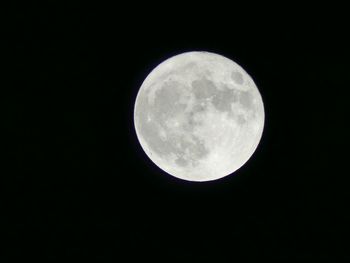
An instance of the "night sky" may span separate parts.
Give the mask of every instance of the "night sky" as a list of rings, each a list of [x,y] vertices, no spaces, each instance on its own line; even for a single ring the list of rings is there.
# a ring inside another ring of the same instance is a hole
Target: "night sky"
[[[230,6],[190,8],[165,6],[154,7],[153,12],[140,7],[102,6],[71,4],[64,6],[57,1],[49,1],[43,5],[14,6],[9,10],[5,25],[7,62],[2,86],[4,93],[1,97],[5,155],[0,187],[3,224],[1,236],[5,243],[0,254],[3,263],[23,259],[43,259],[47,262],[61,262],[65,259],[90,260],[97,262],[230,262],[245,260],[321,260],[350,259],[349,242],[350,227],[348,154],[349,144],[349,53],[343,21],[329,21],[329,15],[301,19],[301,14],[254,17],[251,13],[238,17]],[[234,174],[216,181],[201,183],[182,181],[163,172],[150,161],[138,143],[133,124],[133,109],[137,91],[150,71],[162,61],[179,53],[193,50],[214,52],[226,56],[239,64],[252,76],[263,98],[265,109],[265,129],[258,148],[251,159]]]

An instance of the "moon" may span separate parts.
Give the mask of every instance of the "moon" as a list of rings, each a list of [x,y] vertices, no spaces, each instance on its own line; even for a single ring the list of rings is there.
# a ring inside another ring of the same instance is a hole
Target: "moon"
[[[233,61],[221,55],[209,52],[195,51],[180,54],[169,58],[153,69],[143,82],[136,97],[134,112],[134,124],[138,140],[145,153],[160,169],[173,176],[184,180],[200,182],[215,180],[231,174],[245,164],[255,151],[261,139],[264,126],[265,113],[262,98],[253,80],[243,68]]]

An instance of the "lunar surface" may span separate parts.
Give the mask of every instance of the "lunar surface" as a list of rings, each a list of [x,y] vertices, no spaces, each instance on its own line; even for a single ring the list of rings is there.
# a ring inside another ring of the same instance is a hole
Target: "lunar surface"
[[[252,156],[258,145],[262,135],[264,124],[264,108],[261,96],[253,80],[238,64],[223,56],[214,53],[204,52],[187,52],[172,57],[159,64],[145,79],[137,95],[134,111],[134,121],[137,137],[143,149],[149,158],[161,169],[169,174],[178,178],[190,181],[206,181],[215,180],[231,174],[241,167]]]

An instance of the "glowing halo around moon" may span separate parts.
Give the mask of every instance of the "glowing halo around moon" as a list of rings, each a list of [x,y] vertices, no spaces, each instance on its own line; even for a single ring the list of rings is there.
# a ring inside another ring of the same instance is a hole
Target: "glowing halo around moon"
[[[223,56],[208,52],[187,52],[172,57],[159,64],[147,77],[142,84],[137,95],[134,110],[134,123],[137,137],[143,149],[149,158],[160,168],[172,176],[189,181],[209,181],[218,179],[233,173],[247,162],[257,148],[263,132],[265,114],[262,98],[253,80],[238,64]]]

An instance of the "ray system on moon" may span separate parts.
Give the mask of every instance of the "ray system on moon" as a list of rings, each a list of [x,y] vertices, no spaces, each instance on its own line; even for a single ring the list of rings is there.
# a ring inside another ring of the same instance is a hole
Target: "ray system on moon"
[[[137,137],[143,149],[149,158],[160,168],[171,175],[181,179],[192,181],[207,181],[219,179],[232,173],[241,167],[253,154],[261,138],[264,124],[264,109],[261,96],[251,77],[237,64],[231,60],[218,54],[206,52],[188,52],[170,58],[159,65],[147,76],[138,93],[135,104],[134,115],[134,120]]]

